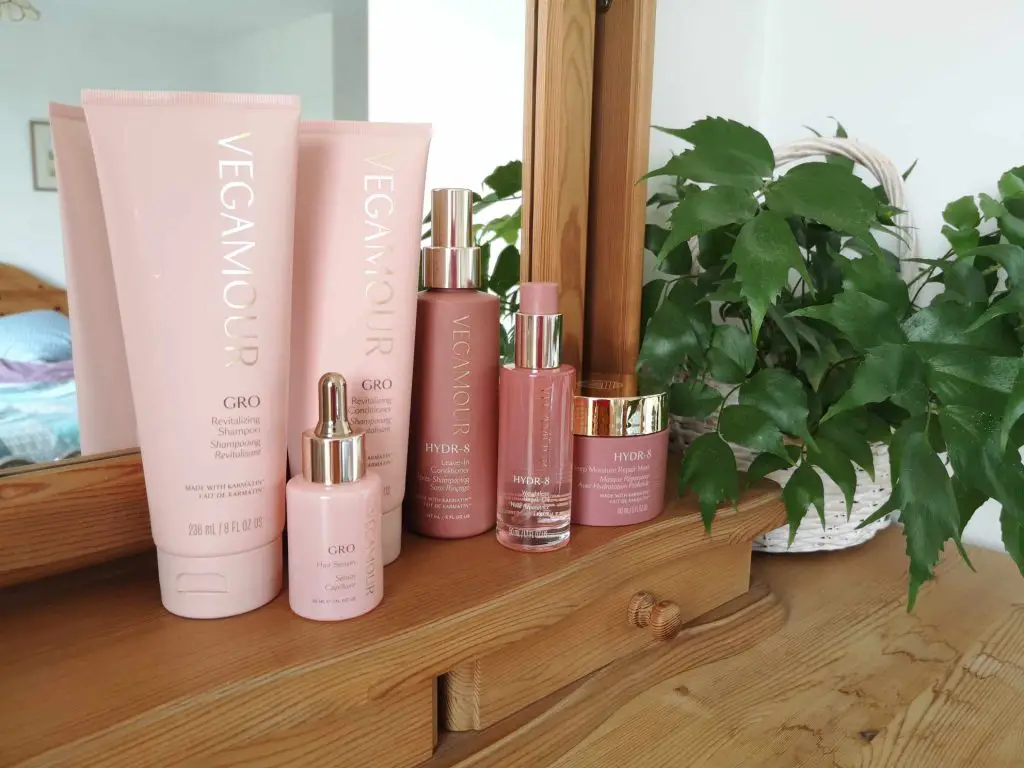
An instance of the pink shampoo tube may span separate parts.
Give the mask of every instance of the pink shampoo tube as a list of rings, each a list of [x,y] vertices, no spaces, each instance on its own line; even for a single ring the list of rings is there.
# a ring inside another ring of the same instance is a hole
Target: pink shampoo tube
[[[217,94],[85,91],[83,101],[99,177],[138,426],[152,530],[157,549],[162,602],[171,613],[194,618],[216,618],[246,612],[269,602],[281,590],[292,256],[299,101],[297,97]]]
[[[59,177],[58,191],[63,233],[65,266],[76,390],[81,453],[90,454],[135,448],[139,444],[109,246],[95,162],[83,110],[79,107],[50,103],[49,110],[53,144]]]
[[[303,122],[300,128],[293,301],[291,406],[289,416],[288,444],[290,475],[301,473],[301,431],[317,421],[317,380],[326,371],[339,371],[351,382],[350,419],[367,434],[368,467],[381,475],[384,485],[382,537],[384,564],[394,561],[401,551],[402,503],[405,492],[420,245],[427,155],[431,131],[430,125],[341,122]]]

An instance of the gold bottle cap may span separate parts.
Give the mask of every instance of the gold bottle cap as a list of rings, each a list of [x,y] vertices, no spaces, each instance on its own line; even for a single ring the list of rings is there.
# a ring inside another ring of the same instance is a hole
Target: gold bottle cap
[[[667,395],[663,393],[638,395],[631,384],[632,377],[594,376],[581,383],[573,405],[573,428],[576,435],[599,437],[639,436],[657,433],[668,427]]]
[[[303,432],[302,439],[303,452],[302,457],[303,476],[310,482],[323,485],[332,485],[357,481],[366,474],[366,462],[364,432],[353,430],[348,420],[346,379],[339,373],[325,373],[318,382],[319,402],[319,420],[314,428]]]
[[[431,245],[421,248],[421,269],[424,286],[429,289],[477,289],[481,282],[482,267],[480,249],[473,245],[472,208],[472,192],[467,189],[438,188],[431,191]]]

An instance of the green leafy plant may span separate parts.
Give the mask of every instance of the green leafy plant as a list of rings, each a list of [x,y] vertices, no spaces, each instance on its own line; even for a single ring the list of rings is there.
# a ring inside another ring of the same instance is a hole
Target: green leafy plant
[[[1024,168],[1012,169],[999,180],[999,196],[963,197],[944,211],[949,251],[907,284],[901,277],[895,255],[879,243],[878,233],[901,237],[892,224],[896,212],[880,189],[865,186],[846,161],[808,162],[776,176],[772,150],[762,135],[747,126],[720,119],[705,119],[683,130],[661,129],[691,145],[648,176],[669,178],[670,187],[651,196],[650,206],[671,209],[667,226],[648,225],[646,243],[664,274],[645,285],[639,377],[644,390],[669,391],[672,413],[695,420],[715,417],[716,430],[697,438],[686,452],[679,473],[680,490],[695,492],[708,527],[720,505],[737,500],[743,482],[728,442],[744,445],[756,454],[745,481],[785,468],[795,469],[782,490],[792,537],[811,506],[823,517],[825,474],[843,491],[849,512],[856,489],[855,464],[873,476],[872,442],[888,443],[893,493],[868,522],[899,509],[910,562],[909,607],[937,563],[946,542],[953,540],[966,560],[960,536],[977,508],[989,498],[1000,502],[1003,543],[1024,573],[1024,470],[1018,450],[1024,442],[1024,376],[1022,370],[1024,307]],[[945,289],[929,306],[921,306],[922,289],[932,283]],[[699,237],[699,254],[691,254],[687,241]]]
[[[481,249],[483,279],[481,289],[498,296],[502,326],[499,338],[502,363],[512,362],[514,340],[512,324],[512,317],[518,310],[519,303],[518,292],[521,256],[519,245],[522,222],[522,161],[515,160],[495,168],[483,181],[483,194],[474,192],[472,210],[476,221],[482,220],[481,214],[496,205],[514,206],[509,213],[491,217],[482,223],[473,223],[474,244]],[[429,212],[424,219],[423,244],[429,245],[431,233]]]

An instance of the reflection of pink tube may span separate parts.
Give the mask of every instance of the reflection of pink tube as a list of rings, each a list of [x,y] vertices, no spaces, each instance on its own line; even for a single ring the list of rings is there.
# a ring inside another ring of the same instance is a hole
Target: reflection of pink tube
[[[96,167],[82,108],[51,103],[48,108],[59,177],[58,189],[63,232],[65,265],[81,445],[83,455],[138,447],[136,421],[131,396],[126,358]]]
[[[383,554],[385,565],[398,557],[401,547],[401,506],[405,492],[420,238],[430,125],[327,122],[302,124],[300,131],[292,337],[292,372],[288,438],[291,475],[301,472],[301,431],[317,421],[317,381],[324,372],[340,371],[351,384],[350,419],[367,434],[368,466],[380,474],[384,483]]]
[[[162,601],[169,611],[186,617],[211,618],[246,612],[267,603],[280,591],[284,510],[287,386],[295,177],[299,105],[297,97],[215,94],[86,92],[83,100],[98,171],[136,411],[153,536],[157,546]]]

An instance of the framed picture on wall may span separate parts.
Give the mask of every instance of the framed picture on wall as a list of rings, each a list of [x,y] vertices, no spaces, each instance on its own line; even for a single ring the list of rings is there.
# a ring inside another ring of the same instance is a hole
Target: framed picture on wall
[[[51,129],[49,121],[37,120],[31,120],[29,125],[30,129],[30,142],[32,159],[33,181],[33,186],[36,191],[57,191],[56,167],[52,139]]]

